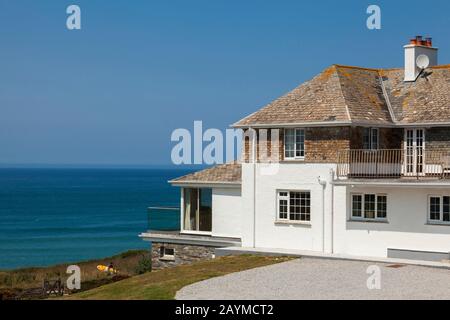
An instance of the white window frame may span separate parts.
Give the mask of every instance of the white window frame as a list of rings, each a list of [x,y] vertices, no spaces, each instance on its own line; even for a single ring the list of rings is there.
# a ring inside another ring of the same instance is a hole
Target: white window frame
[[[277,190],[277,202],[276,200],[277,211],[276,222],[303,224],[311,225],[312,216],[311,195],[311,191],[309,190]],[[290,217],[290,194],[291,192],[296,193],[309,193],[310,198],[309,211],[309,220],[291,220]],[[287,200],[287,218],[280,218],[280,200]],[[287,196],[281,196],[281,193],[287,193]]]
[[[450,221],[444,221],[444,214],[443,207],[444,209],[443,202],[443,197],[450,197],[450,195],[444,195],[446,194],[442,195],[429,195],[428,197],[428,201],[427,206],[428,204],[427,215],[427,223],[430,224],[446,225],[450,225]],[[431,219],[431,198],[439,198],[440,200],[440,218],[439,220]]]
[[[388,220],[388,195],[383,193],[351,193],[350,196],[350,220],[359,221],[366,221],[387,222]],[[365,196],[367,195],[375,195],[375,218],[366,218],[365,215]],[[353,216],[353,196],[361,196],[361,217]],[[382,196],[386,198],[386,217],[378,217],[378,196]]]
[[[379,128],[363,128],[363,149],[368,150],[379,150],[380,144],[380,139]],[[369,132],[369,144],[368,148],[364,148],[364,143],[365,143],[364,139],[365,135],[364,130],[368,130]],[[374,141],[374,137],[373,132],[375,131],[376,133],[376,148],[373,146],[375,145]]]
[[[160,255],[159,260],[164,261],[174,261],[175,259],[175,248],[168,248],[165,246],[161,246],[160,249]],[[169,254],[168,255],[167,250],[172,250],[173,252],[173,254]]]
[[[286,128],[288,129],[284,129],[284,159],[287,160],[305,160],[306,150],[306,143],[305,145],[306,137],[306,130],[303,128]],[[294,156],[289,158],[286,154],[286,145],[287,131],[289,130],[293,130],[294,132],[294,147],[293,152],[294,150]],[[297,156],[297,132],[302,130],[303,134],[303,156]]]

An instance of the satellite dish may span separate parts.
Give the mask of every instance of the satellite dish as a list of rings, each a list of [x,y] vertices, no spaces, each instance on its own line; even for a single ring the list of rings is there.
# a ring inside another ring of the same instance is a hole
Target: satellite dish
[[[430,61],[427,55],[422,54],[418,56],[416,60],[416,63],[419,68],[423,70],[424,69],[425,69],[429,66],[430,62]]]

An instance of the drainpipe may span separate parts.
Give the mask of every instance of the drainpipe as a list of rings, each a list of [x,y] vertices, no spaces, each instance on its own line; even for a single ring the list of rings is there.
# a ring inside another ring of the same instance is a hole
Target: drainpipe
[[[333,184],[334,178],[334,170],[332,169],[330,170],[331,182],[331,231],[330,229],[331,236],[330,240],[331,246],[330,244],[331,254],[334,254],[334,182]]]
[[[318,178],[318,182],[322,187],[322,252],[326,253],[325,252],[325,190],[327,183],[327,181],[319,176]]]
[[[257,152],[257,143],[256,130],[252,128],[250,128],[250,129],[252,133],[252,153],[253,175],[253,248],[256,248],[256,174]]]

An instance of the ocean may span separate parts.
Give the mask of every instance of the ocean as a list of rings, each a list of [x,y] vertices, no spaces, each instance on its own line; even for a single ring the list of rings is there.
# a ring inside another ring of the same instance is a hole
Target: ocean
[[[8,269],[33,266],[43,266],[106,257],[131,249],[148,249],[151,245],[139,238],[138,234],[147,230],[147,207],[152,206],[179,206],[179,189],[169,185],[166,181],[190,172],[190,170],[172,169],[0,169],[0,269]]]

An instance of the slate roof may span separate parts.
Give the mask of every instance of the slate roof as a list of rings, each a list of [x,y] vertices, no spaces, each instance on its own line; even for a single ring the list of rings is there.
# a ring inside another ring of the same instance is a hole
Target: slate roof
[[[181,183],[211,183],[240,184],[241,182],[241,164],[234,162],[230,163],[219,165],[200,171],[180,177],[170,181],[170,183],[174,184]]]
[[[254,113],[237,122],[232,126],[243,127],[263,125],[284,125],[304,123],[318,123],[330,125],[337,124],[363,124],[384,125],[445,122],[450,122],[450,65],[433,67],[426,69],[422,76],[415,82],[403,82],[404,73],[403,69],[372,69],[337,65],[333,65],[322,72],[311,80],[304,83],[290,92]]]

